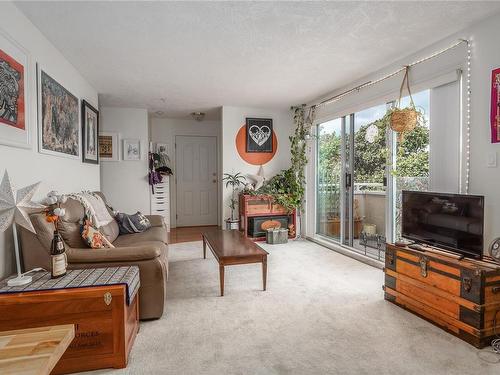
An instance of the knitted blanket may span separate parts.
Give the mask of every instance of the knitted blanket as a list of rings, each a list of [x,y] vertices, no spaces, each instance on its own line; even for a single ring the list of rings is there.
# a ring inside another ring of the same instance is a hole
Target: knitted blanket
[[[108,224],[114,220],[114,219],[110,214],[104,202],[100,196],[91,192],[85,191],[79,193],[70,194],[67,196],[78,201],[81,203],[85,210],[85,214],[95,228],[99,228]]]

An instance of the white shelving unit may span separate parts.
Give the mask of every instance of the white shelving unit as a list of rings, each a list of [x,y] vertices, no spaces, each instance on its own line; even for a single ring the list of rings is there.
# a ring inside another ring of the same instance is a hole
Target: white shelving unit
[[[170,177],[163,177],[163,182],[154,186],[154,195],[152,191],[150,192],[151,212],[152,215],[159,215],[164,217],[165,223],[167,227],[168,232],[170,232]]]

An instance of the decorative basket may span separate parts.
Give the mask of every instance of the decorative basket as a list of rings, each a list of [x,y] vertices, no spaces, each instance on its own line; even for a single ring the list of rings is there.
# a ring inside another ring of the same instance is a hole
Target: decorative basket
[[[404,140],[404,134],[410,132],[417,126],[419,113],[416,108],[413,100],[409,84],[409,80],[408,76],[409,72],[409,66],[407,66],[400,90],[400,95],[395,108],[392,111],[390,115],[390,126],[392,130],[398,133],[398,139],[400,142]],[[405,86],[405,81],[410,98],[410,105],[405,108],[400,108],[404,86]]]
[[[281,229],[275,228],[269,228],[271,229],[267,229],[266,236],[266,243],[271,244],[283,244],[288,242],[288,229],[280,228]]]

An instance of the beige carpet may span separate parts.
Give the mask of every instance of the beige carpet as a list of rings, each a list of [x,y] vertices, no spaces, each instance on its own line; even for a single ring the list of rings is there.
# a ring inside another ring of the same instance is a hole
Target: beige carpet
[[[261,291],[261,265],[235,266],[226,268],[226,295],[219,298],[218,265],[213,258],[202,260],[201,242],[182,243],[170,246],[171,261],[166,312],[161,320],[142,323],[127,369],[111,370],[113,374],[390,374],[500,374],[500,364],[490,364],[478,358],[478,351],[469,345],[405,311],[383,300],[382,284],[383,276],[381,271],[307,241],[298,241],[283,245],[263,245],[270,253],[269,260],[268,291]],[[492,354],[480,353],[492,362],[499,359]]]

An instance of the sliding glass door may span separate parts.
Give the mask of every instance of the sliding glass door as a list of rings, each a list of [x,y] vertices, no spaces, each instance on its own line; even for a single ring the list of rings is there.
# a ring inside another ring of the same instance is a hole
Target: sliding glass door
[[[342,184],[343,138],[344,128],[342,119],[338,118],[318,125],[318,133],[317,178],[317,205],[316,209],[317,217],[316,221],[317,225],[317,233],[333,239],[337,241],[341,241],[341,204]]]
[[[386,212],[387,160],[388,154],[387,137],[391,135],[387,130],[382,118],[387,110],[387,105],[383,104],[354,113],[353,139],[353,225],[354,229],[352,246],[366,255],[381,257],[386,238]]]
[[[397,136],[382,119],[391,103],[385,103],[329,121],[318,124],[317,132],[316,185],[316,233],[370,257],[381,260],[384,258],[386,241],[393,241],[400,235],[400,195],[402,189],[427,190],[429,185],[429,90],[414,95],[415,104],[422,109],[426,118],[426,126],[419,127],[402,139],[398,140]],[[403,105],[409,100],[405,97]]]

